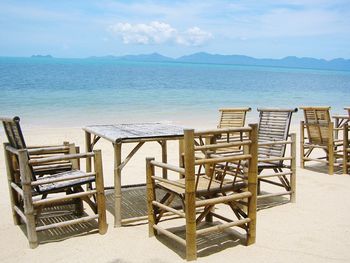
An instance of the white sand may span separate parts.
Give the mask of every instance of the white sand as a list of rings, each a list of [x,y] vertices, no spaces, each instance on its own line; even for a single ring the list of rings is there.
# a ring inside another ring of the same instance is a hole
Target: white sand
[[[225,235],[215,235],[202,240],[204,249],[199,253],[198,262],[319,262],[350,262],[350,177],[346,175],[340,175],[328,176],[327,174],[298,168],[297,173],[297,201],[294,205],[290,203],[259,211],[258,215],[256,244],[248,247],[242,245],[236,240],[231,240]],[[29,249],[25,234],[20,227],[13,225],[3,157],[3,151],[1,147],[0,162],[0,209],[1,213],[0,234],[0,262],[7,262],[147,262],[183,262],[184,250],[178,245],[174,243],[169,244],[164,238],[148,238],[148,224],[118,228],[113,228],[113,216],[107,212],[109,227],[107,235],[91,234],[71,237],[57,242],[45,242],[35,249]],[[73,141],[84,148],[84,138],[82,130],[78,128],[55,129],[45,128],[36,129],[30,128],[23,128],[28,145],[43,144],[53,144],[65,141]],[[140,183],[145,181],[145,156],[154,156],[160,160],[160,146],[154,142],[145,145],[123,171],[123,184],[134,183]],[[113,185],[112,169],[113,163],[112,147],[110,143],[101,140],[97,146],[103,150],[105,185]],[[169,144],[169,162],[177,164],[177,146],[174,142]],[[1,143],[4,139],[2,131],[0,137]],[[123,148],[130,151],[131,145]],[[215,242],[209,240],[213,237],[217,238]],[[299,127],[293,126],[293,130],[297,131]],[[315,167],[322,170],[322,167]]]

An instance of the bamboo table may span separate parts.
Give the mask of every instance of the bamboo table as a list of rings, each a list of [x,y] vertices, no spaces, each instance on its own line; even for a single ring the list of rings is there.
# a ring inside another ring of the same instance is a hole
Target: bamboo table
[[[85,131],[85,141],[86,151],[89,152],[93,150],[93,148],[100,138],[106,139],[112,143],[114,148],[114,184],[115,204],[114,227],[119,227],[122,225],[121,210],[122,205],[121,180],[121,173],[123,168],[140,148],[145,142],[157,142],[161,145],[162,151],[162,162],[167,162],[167,140],[178,140],[183,138],[183,127],[160,123],[135,123],[131,124],[98,125],[88,126],[82,129]],[[138,143],[130,152],[124,160],[122,160],[122,143]],[[91,160],[89,157],[86,161],[86,170],[91,172]],[[167,179],[167,170],[163,168],[163,177]]]

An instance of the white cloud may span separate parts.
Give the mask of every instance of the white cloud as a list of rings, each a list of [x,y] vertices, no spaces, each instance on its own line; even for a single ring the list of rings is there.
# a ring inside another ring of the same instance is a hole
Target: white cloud
[[[141,24],[119,23],[109,26],[108,30],[121,38],[124,44],[160,44],[170,42],[182,45],[193,46],[198,46],[202,45],[212,38],[212,34],[201,29],[197,27],[188,28],[188,29],[182,32],[173,27],[169,24],[161,22],[154,21],[147,24]]]
[[[197,27],[194,27],[187,29],[185,32],[177,36],[176,42],[179,44],[182,44],[190,46],[199,46],[206,42],[212,38],[212,34],[208,32],[204,31]]]

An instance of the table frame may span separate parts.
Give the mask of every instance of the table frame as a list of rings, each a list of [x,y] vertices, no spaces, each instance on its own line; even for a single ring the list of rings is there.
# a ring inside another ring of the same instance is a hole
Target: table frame
[[[142,146],[145,142],[157,142],[160,144],[162,152],[162,162],[167,162],[167,140],[179,140],[179,163],[182,168],[183,165],[181,156],[183,144],[182,145],[183,135],[160,136],[152,137],[135,138],[121,139],[117,141],[112,140],[104,135],[95,133],[87,128],[82,128],[85,132],[85,147],[87,152],[91,152],[96,144],[100,138],[106,139],[112,143],[114,150],[114,186],[115,202],[114,207],[115,211],[114,218],[114,227],[120,227],[125,224],[142,220],[147,219],[147,216],[138,217],[134,218],[122,219],[121,217],[122,201],[122,192],[121,190],[122,186],[121,182],[122,170],[134,155]],[[129,153],[123,161],[122,157],[122,143],[138,143]],[[86,171],[90,172],[92,168],[92,162],[91,158],[86,158]],[[163,168],[162,174],[163,178],[167,178],[167,170]]]

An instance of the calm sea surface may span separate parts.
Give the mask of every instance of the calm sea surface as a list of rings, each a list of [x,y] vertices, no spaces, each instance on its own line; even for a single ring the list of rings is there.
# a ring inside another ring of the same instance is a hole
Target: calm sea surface
[[[255,107],[298,107],[304,105],[331,105],[333,113],[343,113],[342,107],[350,105],[350,72],[281,68],[223,65],[169,63],[123,62],[107,60],[79,59],[0,58],[0,116],[20,116],[25,124],[49,126],[57,125],[70,126],[79,126],[96,123],[110,123],[156,121],[171,121],[177,123],[205,125],[215,123],[218,117],[218,108],[223,107],[252,106],[251,118],[257,117]],[[301,112],[297,117],[301,118]]]

